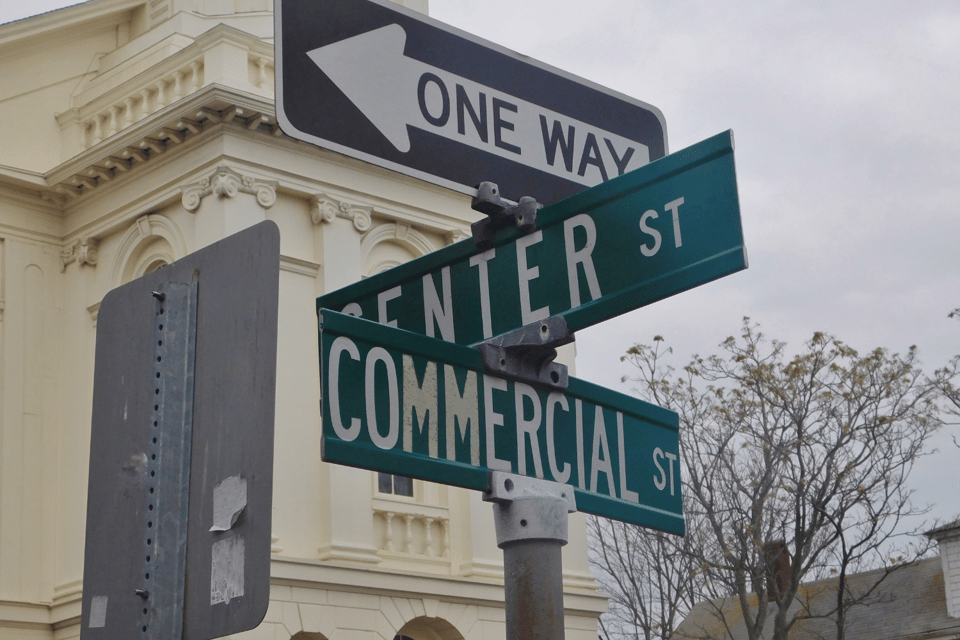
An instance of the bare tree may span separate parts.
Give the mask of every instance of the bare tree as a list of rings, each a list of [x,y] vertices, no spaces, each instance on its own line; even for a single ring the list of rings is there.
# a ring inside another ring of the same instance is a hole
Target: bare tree
[[[724,585],[713,582],[705,564],[701,559],[713,554],[706,547],[711,545],[711,538],[706,529],[707,522],[695,501],[684,499],[686,536],[682,538],[624,523],[593,517],[588,520],[590,559],[601,587],[609,596],[609,612],[600,618],[601,636],[606,640],[669,639],[676,626],[697,601],[708,598],[726,597],[732,593]],[[644,378],[650,384],[640,395],[666,406],[675,401],[675,390],[668,380],[674,369],[660,365],[663,338],[656,336],[653,348],[635,347],[622,360],[629,358],[636,365],[646,367]],[[643,361],[632,357],[640,353],[637,349],[645,349]],[[668,354],[673,351],[668,348],[663,351]]]
[[[690,548],[700,538],[690,533],[696,527],[688,509],[687,518],[688,535],[682,538],[656,531],[646,530],[635,525],[594,517],[588,519],[590,557],[602,589],[609,594],[609,612],[600,618],[601,637],[605,639],[667,640],[675,627],[699,599],[728,594],[712,592],[705,580],[697,554]]]
[[[694,541],[663,546],[633,544],[647,550],[635,581],[651,603],[665,569],[654,570],[651,584],[644,584],[652,563],[681,562],[669,571],[689,576],[684,593],[700,598],[733,595],[739,632],[752,640],[768,637],[783,640],[799,618],[824,615],[836,621],[836,638],[843,638],[844,614],[850,606],[870,598],[885,575],[882,571],[873,586],[855,593],[844,582],[850,572],[901,564],[921,552],[902,543],[892,564],[889,553],[897,547],[904,519],[925,512],[911,503],[907,477],[940,423],[939,388],[922,375],[914,347],[902,356],[879,348],[863,356],[832,336],[817,332],[796,356],[788,356],[784,343],[767,340],[755,325],[745,318],[740,338],[723,342],[724,356],[696,357],[679,372],[662,363],[661,337],[655,338],[655,346],[634,345],[623,359],[636,366],[639,394],[680,414],[685,502],[699,521],[691,529]],[[813,610],[797,596],[803,581],[836,575],[836,604],[830,611]],[[690,602],[668,592],[660,622],[668,625]],[[717,635],[733,637],[733,621],[717,606]],[[632,583],[621,577],[607,589]],[[777,564],[790,567],[776,574]],[[595,541],[606,532],[594,530]]]
[[[632,525],[590,516],[588,520],[591,559],[598,570],[598,582],[609,595],[609,612],[600,619],[601,637],[605,639],[624,638],[651,640],[668,638],[678,615],[692,606],[685,596],[683,585],[688,583],[689,576],[683,575],[688,557],[677,555],[672,547],[672,541],[659,532],[647,533]]]
[[[952,424],[960,423],[960,389],[955,382],[960,376],[960,354],[952,358],[945,367],[935,373],[934,380],[943,392],[946,413],[953,417]],[[948,317],[960,320],[960,306],[949,313]],[[953,436],[954,443],[960,447],[957,437]]]

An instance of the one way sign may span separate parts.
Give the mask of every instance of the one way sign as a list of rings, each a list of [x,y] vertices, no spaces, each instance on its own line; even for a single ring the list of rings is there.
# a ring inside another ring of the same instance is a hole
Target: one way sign
[[[276,92],[278,119],[284,132],[295,138],[471,195],[482,180],[496,182],[508,199],[529,195],[546,205],[663,157],[667,150],[664,119],[658,109],[538,62],[404,8],[388,0],[275,0]]]

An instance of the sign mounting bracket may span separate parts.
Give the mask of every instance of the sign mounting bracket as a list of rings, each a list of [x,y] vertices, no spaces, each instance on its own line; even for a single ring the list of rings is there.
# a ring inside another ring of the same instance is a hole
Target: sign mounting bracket
[[[555,362],[557,355],[556,348],[574,342],[574,336],[563,317],[555,316],[525,326],[513,331],[475,345],[480,350],[484,370],[490,374],[505,378],[560,390],[567,389],[569,380],[568,366]]]
[[[486,215],[486,218],[472,224],[471,229],[476,247],[481,251],[492,248],[496,232],[514,222],[522,235],[535,230],[537,213],[543,206],[532,197],[524,196],[516,204],[501,198],[498,184],[484,180],[478,187],[477,195],[472,198],[471,208]]]

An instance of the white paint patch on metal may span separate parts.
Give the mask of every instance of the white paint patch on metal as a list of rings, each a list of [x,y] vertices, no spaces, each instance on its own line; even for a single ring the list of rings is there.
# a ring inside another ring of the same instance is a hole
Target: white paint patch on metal
[[[106,616],[108,600],[108,596],[94,596],[91,601],[89,624],[89,628],[104,628],[106,624]]]
[[[212,547],[211,590],[211,606],[220,603],[229,604],[231,599],[244,596],[244,561],[245,545],[243,536],[239,535],[215,542]]]

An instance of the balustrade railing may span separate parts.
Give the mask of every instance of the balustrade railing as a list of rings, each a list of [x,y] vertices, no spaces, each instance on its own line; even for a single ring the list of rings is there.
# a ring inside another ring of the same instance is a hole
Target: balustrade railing
[[[377,529],[380,533],[379,548],[383,553],[401,556],[444,559],[449,558],[450,536],[448,518],[409,510],[394,510],[375,508],[374,513],[380,525]]]

